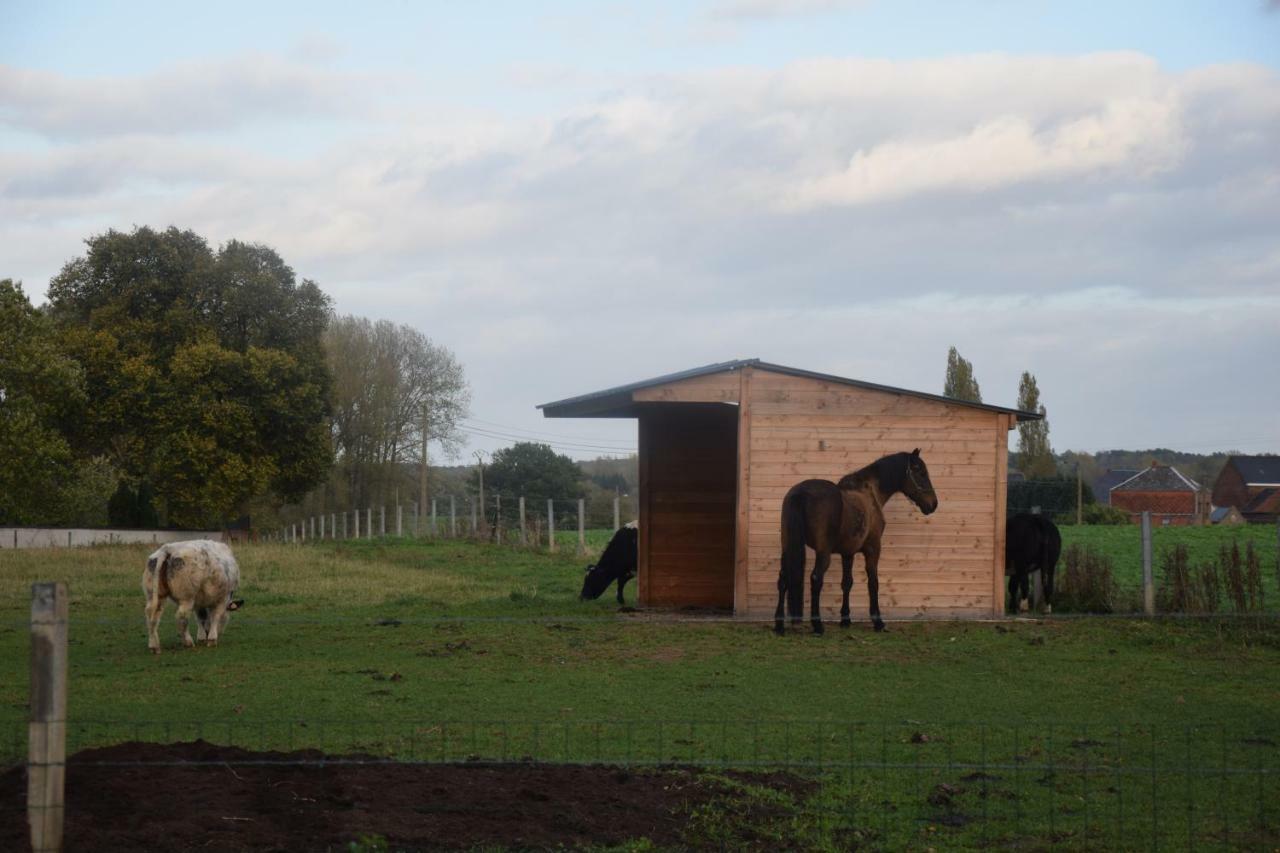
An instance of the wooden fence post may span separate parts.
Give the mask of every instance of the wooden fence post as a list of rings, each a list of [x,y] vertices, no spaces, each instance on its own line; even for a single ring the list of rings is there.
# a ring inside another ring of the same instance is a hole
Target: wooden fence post
[[[501,494],[496,492],[495,497],[496,508],[495,511],[495,517],[493,533],[493,541],[497,544],[502,544],[502,522],[501,499]]]
[[[324,514],[319,515],[319,537],[322,541],[325,537],[325,526],[326,518]]]
[[[585,532],[585,501],[581,497],[578,501],[578,552],[580,556],[586,553]]]
[[[336,540],[337,538],[337,513],[331,513],[330,518],[331,539]]]
[[[380,507],[380,516],[379,537],[386,537],[386,519],[385,504]]]
[[[438,536],[437,517],[437,504],[436,499],[432,498],[431,501],[431,516],[430,535],[434,538]]]
[[[548,547],[550,552],[554,553],[556,550],[554,513],[553,499],[548,499],[547,504],[548,532]]]
[[[396,508],[396,536],[399,537],[403,536],[402,529],[402,506],[397,503]]]
[[[450,497],[450,510],[451,532],[451,538],[457,538],[457,527],[456,504],[456,497],[452,495]]]
[[[373,537],[372,514],[372,508],[370,507],[366,509],[366,538],[370,539]]]
[[[521,495],[518,500],[520,536],[520,544],[525,547],[528,544],[526,527],[525,504],[525,498]]]
[[[61,583],[37,583],[32,585],[30,664],[30,717],[28,737],[28,782],[27,805],[31,845],[35,853],[58,853],[62,848],[65,782],[67,687],[67,619],[68,611],[66,586]]]
[[[613,500],[613,529],[616,530],[620,529],[620,499],[616,494]]]
[[[1143,597],[1144,613],[1148,616],[1155,616],[1155,595],[1152,570],[1152,542],[1151,515],[1149,511],[1143,511],[1141,517],[1142,555],[1143,587]]]
[[[352,538],[359,539],[360,537],[360,515],[359,510],[352,510],[354,536]]]

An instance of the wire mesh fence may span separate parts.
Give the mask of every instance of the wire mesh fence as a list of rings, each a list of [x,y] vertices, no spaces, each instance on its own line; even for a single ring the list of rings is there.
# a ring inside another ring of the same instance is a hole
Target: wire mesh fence
[[[103,787],[116,774],[172,768],[226,774],[230,768],[255,768],[264,773],[298,767],[320,775],[354,767],[622,768],[635,772],[783,774],[805,782],[784,806],[819,839],[855,832],[873,849],[897,849],[918,844],[924,832],[940,844],[1125,849],[1253,848],[1280,842],[1280,731],[1274,723],[1164,727],[1125,725],[803,721],[795,720],[391,720],[297,719],[263,720],[73,720],[68,723],[69,812],[76,810],[75,791]],[[25,732],[14,728],[4,764],[17,765],[25,753]]]

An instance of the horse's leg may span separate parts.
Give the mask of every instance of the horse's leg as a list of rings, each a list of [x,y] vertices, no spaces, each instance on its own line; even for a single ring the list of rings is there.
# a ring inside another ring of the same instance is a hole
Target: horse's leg
[[[784,619],[784,601],[786,600],[788,585],[784,568],[780,569],[779,576],[777,583],[778,595],[778,601],[775,613],[775,623],[774,630],[776,634],[781,635],[785,634]]]
[[[873,542],[869,541],[863,550],[865,560],[870,608],[870,613],[875,631],[880,632],[885,631],[885,624],[881,618],[878,597],[878,561],[880,554],[880,545],[878,541]]]
[[[1018,575],[1015,573],[1008,576],[1008,585],[1006,605],[1006,614],[1016,614],[1018,610]]]
[[[831,555],[828,551],[817,554],[811,576],[810,590],[811,606],[811,625],[815,634],[822,634],[824,630],[820,610],[820,597],[826,571],[829,566]]]
[[[855,555],[842,555],[842,590],[843,594],[840,627],[845,628],[851,627],[850,608],[850,594],[853,584],[853,564]]]

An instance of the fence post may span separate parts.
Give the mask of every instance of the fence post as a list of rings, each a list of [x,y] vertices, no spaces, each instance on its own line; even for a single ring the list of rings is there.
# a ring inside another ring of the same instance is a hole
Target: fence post
[[[613,501],[613,527],[615,531],[620,529],[620,498],[615,494]]]
[[[495,513],[495,519],[493,533],[493,541],[497,544],[502,544],[502,527],[501,496],[499,492],[495,497],[496,506]]]
[[[1149,511],[1143,511],[1141,517],[1142,546],[1143,595],[1144,613],[1148,616],[1155,616],[1155,598],[1152,568],[1152,541],[1151,518]]]
[[[453,495],[450,496],[450,510],[451,532],[451,538],[457,538],[457,527],[456,504],[456,497]]]
[[[585,500],[579,497],[578,502],[578,551],[579,555],[585,554],[586,550],[585,537]]]
[[[372,508],[370,507],[366,509],[366,538],[370,539],[373,537],[372,514]]]
[[[331,513],[330,517],[331,539],[336,540],[337,538],[337,513]]]
[[[553,553],[556,551],[554,514],[553,499],[548,499],[547,504],[548,532],[548,545],[549,551]]]
[[[471,523],[470,536],[474,539],[477,535],[478,528],[477,513],[478,509],[476,499],[470,499],[471,513]]]
[[[396,508],[396,537],[402,537],[402,506],[397,503]]]
[[[32,584],[30,666],[30,717],[28,737],[28,783],[27,806],[31,845],[35,853],[56,852],[62,849],[64,806],[67,679],[67,593],[65,584],[48,582]]]
[[[438,535],[437,518],[437,504],[436,499],[432,498],[431,501],[431,521],[430,532],[432,537],[434,538]]]
[[[352,510],[354,536],[352,538],[359,539],[360,537],[360,514],[358,510]]]
[[[319,537],[322,541],[325,537],[325,526],[326,518],[324,514],[319,515]]]
[[[520,536],[520,544],[523,546],[527,545],[527,536],[525,514],[525,498],[521,495],[518,500]]]
[[[380,507],[380,514],[379,537],[386,537],[386,519],[385,504]]]

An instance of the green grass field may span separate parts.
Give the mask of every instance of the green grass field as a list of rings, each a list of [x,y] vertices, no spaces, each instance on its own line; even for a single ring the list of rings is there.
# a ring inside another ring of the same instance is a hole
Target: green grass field
[[[204,739],[266,749],[316,747],[332,754],[356,751],[422,761],[482,759],[786,767],[825,781],[782,830],[811,849],[979,848],[988,845],[1128,848],[1213,843],[1244,849],[1280,843],[1280,624],[1269,618],[1151,621],[1117,618],[992,622],[899,623],[880,636],[864,625],[816,638],[799,631],[778,639],[763,622],[681,620],[677,614],[618,613],[610,594],[595,603],[576,600],[584,560],[567,547],[555,555],[475,543],[377,540],[333,544],[244,546],[238,550],[247,607],[235,616],[219,649],[180,649],[170,606],[162,627],[163,655],[147,654],[140,581],[147,548],[122,546],[36,552],[0,551],[0,753],[11,763],[24,755],[30,583],[63,579],[71,590],[70,750],[132,739],[163,741]],[[1090,540],[1127,546],[1124,529],[1063,530],[1065,542]],[[706,836],[732,846],[732,816],[702,815]]]

